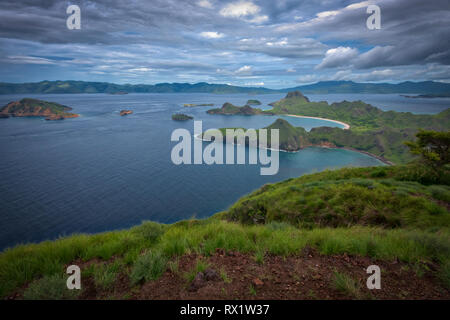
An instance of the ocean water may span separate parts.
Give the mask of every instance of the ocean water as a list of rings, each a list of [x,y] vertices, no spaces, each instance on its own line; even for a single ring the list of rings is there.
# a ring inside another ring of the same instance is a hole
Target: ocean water
[[[308,148],[296,153],[280,152],[280,170],[275,176],[260,176],[260,165],[174,165],[171,160],[171,150],[177,143],[170,140],[172,131],[183,127],[193,133],[193,121],[179,122],[170,120],[173,113],[184,112],[203,122],[203,129],[227,127],[261,128],[275,122],[276,116],[216,116],[205,114],[210,107],[183,108],[183,103],[214,103],[218,108],[226,101],[242,106],[250,97],[262,101],[264,106],[281,98],[283,94],[264,95],[160,94],[134,94],[122,95],[88,94],[30,95],[25,96],[56,102],[73,107],[73,112],[80,114],[79,118],[60,121],[46,121],[40,118],[20,118],[0,119],[0,249],[23,243],[41,241],[75,233],[91,233],[126,228],[148,220],[169,223],[193,217],[202,218],[226,209],[241,197],[263,185],[317,171],[348,166],[367,166],[382,165],[379,161],[369,156],[351,151],[316,148]],[[309,129],[319,126],[340,126],[335,123],[320,120],[285,117],[291,124]],[[1,95],[0,107],[11,101],[22,99],[24,95]],[[134,114],[124,117],[118,116],[121,109],[132,109]],[[357,100],[348,95],[337,100]],[[313,96],[313,100],[324,100],[324,96]],[[427,104],[422,111],[429,109]]]

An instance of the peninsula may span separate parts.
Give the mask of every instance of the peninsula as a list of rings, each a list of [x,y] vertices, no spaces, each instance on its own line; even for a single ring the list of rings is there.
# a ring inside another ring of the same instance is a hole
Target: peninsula
[[[407,112],[383,111],[361,101],[332,103],[331,105],[324,101],[318,102],[312,102],[298,90],[287,94],[285,98],[270,104],[274,109],[263,111],[246,106],[239,108],[227,103],[220,109],[208,110],[209,114],[242,114],[242,108],[257,111],[247,112],[248,115],[259,114],[314,118],[338,122],[343,125],[345,130],[341,128],[321,127],[314,128],[309,132],[301,128],[295,128],[282,118],[277,120],[267,129],[280,129],[280,149],[286,151],[297,151],[305,147],[314,146],[333,148],[342,148],[369,154],[388,164],[399,163],[406,163],[414,158],[403,143],[404,140],[412,140],[419,129],[442,131],[450,131],[450,108],[436,115],[418,115]]]

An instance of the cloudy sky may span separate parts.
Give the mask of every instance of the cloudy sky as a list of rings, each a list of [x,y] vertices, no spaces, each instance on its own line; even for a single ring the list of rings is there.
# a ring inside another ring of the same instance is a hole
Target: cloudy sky
[[[271,88],[289,87],[326,80],[351,80],[361,82],[390,82],[431,80],[450,82],[450,0],[381,0],[377,1],[317,0],[113,0],[85,1],[29,0],[2,0],[0,4],[0,82],[31,82],[45,80],[78,80],[123,83],[197,82],[224,83],[245,86],[263,86]],[[66,9],[71,3],[81,7],[81,30],[68,30]],[[381,30],[369,30],[365,23],[370,14],[365,11],[370,4],[377,4],[381,10]]]

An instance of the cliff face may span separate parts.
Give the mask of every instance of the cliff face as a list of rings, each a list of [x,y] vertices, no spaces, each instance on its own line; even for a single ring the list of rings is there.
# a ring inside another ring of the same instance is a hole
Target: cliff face
[[[16,117],[46,117],[47,120],[61,120],[67,118],[74,118],[79,116],[78,114],[68,113],[72,108],[62,105],[56,103],[33,99],[26,98],[19,101],[10,102],[7,105],[0,109],[0,114],[3,117],[11,116]]]

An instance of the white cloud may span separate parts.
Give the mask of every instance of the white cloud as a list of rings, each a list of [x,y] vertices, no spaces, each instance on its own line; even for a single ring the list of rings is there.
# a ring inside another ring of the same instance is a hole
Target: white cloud
[[[238,75],[251,75],[252,73],[252,67],[247,65],[244,66],[235,71],[235,74]]]
[[[263,86],[266,84],[263,82],[247,82],[243,84],[246,86]]]
[[[249,22],[258,24],[261,23],[268,21],[268,16],[266,15],[262,15],[260,16],[256,16],[253,18],[247,21]]]
[[[249,1],[239,1],[241,2],[236,2],[227,4],[227,5],[220,10],[220,14],[225,17],[229,17],[238,18],[245,17],[250,15],[254,15],[260,12],[261,8],[253,3]]]
[[[205,38],[212,39],[218,39],[224,37],[224,35],[223,33],[213,32],[201,32],[200,35]]]
[[[17,64],[43,64],[41,65],[48,64],[55,64],[55,62],[48,59],[39,57],[27,56],[16,55],[14,56],[8,56],[9,62]]]
[[[317,13],[315,18],[306,21],[291,23],[287,23],[280,26],[275,29],[278,31],[291,31],[299,28],[306,27],[312,27],[323,22],[334,18],[341,15],[341,14],[350,12],[354,10],[366,7],[374,1],[363,1],[361,2],[352,4],[340,9],[336,10],[325,11]]]
[[[220,10],[220,14],[225,17],[232,18],[239,18],[251,23],[256,23],[256,24],[265,22],[269,19],[267,15],[259,15],[261,8],[257,5],[250,1],[241,1],[237,2],[229,3]]]
[[[348,65],[352,63],[352,60],[358,56],[358,51],[356,48],[346,47],[339,47],[330,49],[326,52],[325,57],[320,64],[316,66],[316,69],[333,68],[345,65]]]
[[[137,68],[129,69],[130,72],[146,72],[153,71],[151,70],[153,69],[144,67],[141,67]]]
[[[213,8],[213,4],[208,0],[201,0],[197,2],[197,5],[204,8],[211,9]]]

